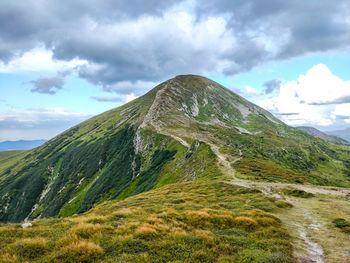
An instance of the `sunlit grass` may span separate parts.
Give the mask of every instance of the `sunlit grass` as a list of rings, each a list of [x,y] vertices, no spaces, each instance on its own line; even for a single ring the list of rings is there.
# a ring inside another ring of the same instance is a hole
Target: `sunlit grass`
[[[280,220],[268,212],[280,210],[277,200],[266,196],[257,190],[244,188],[214,181],[174,184],[117,202],[113,201],[106,202],[83,214],[64,219],[49,219],[33,221],[33,228],[22,229],[19,224],[0,225],[0,262],[168,262],[293,262],[290,236],[282,226]]]

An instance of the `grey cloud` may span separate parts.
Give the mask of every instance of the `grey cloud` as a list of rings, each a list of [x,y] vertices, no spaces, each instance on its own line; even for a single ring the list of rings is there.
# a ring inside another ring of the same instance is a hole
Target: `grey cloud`
[[[61,74],[57,74],[56,76],[42,76],[35,80],[28,82],[33,85],[33,87],[30,92],[44,93],[52,95],[56,93],[58,89],[59,90],[63,88],[65,81],[65,75]]]
[[[257,43],[257,42],[246,37],[242,37],[242,38],[236,47],[231,50],[231,51],[224,54],[223,59],[228,59],[232,62],[222,71],[227,75],[234,75],[238,73],[248,71],[252,69],[253,67],[258,65],[268,60],[270,54],[262,44]]]
[[[275,79],[268,81],[263,84],[264,89],[264,93],[267,94],[269,94],[280,88],[282,81],[281,79]]]
[[[169,8],[178,2],[175,0],[151,0],[147,1],[137,0],[120,0],[116,1],[112,0],[101,1],[95,0],[79,0],[75,1],[65,0],[60,1],[54,0],[29,0],[27,1],[0,1],[0,60],[7,62],[14,57],[39,45],[44,44],[47,48],[51,49],[58,44],[62,44],[63,39],[68,39],[76,34],[85,34],[80,29],[86,27],[90,21],[109,24],[113,21],[118,21],[135,18],[144,15],[161,15],[162,11]]]
[[[348,47],[350,42],[350,26],[345,20],[350,14],[350,2],[346,0],[323,1],[315,0],[306,1],[302,0],[289,1],[271,0],[264,1],[258,0],[220,0],[214,1],[196,0],[193,11],[196,15],[195,25],[212,16],[224,15],[229,20],[225,32],[233,35],[234,43],[224,52],[216,48],[220,43],[211,43],[209,37],[199,45],[193,44],[195,38],[191,35],[187,35],[166,24],[153,25],[145,23],[145,27],[139,33],[122,27],[126,24],[148,16],[164,19],[166,11],[184,1],[166,0],[117,0],[100,1],[96,0],[59,1],[51,0],[30,0],[26,1],[0,1],[0,60],[7,62],[24,52],[41,44],[53,51],[54,58],[61,60],[69,60],[76,58],[87,60],[88,64],[78,68],[79,76],[96,85],[102,86],[103,90],[126,94],[136,90],[135,86],[129,86],[123,90],[120,83],[138,81],[157,82],[179,74],[200,74],[213,71],[221,71],[229,76],[248,70],[267,61],[290,58],[314,52],[338,49]],[[51,79],[51,86],[37,83],[41,87],[35,87],[34,91],[52,94],[63,86]],[[134,92],[140,93],[141,89]],[[272,48],[268,43],[272,43]]]
[[[230,24],[230,28],[237,32],[242,36],[247,36],[247,32],[256,32],[249,38],[252,43],[257,35],[262,33],[272,41],[277,44],[277,51],[271,53],[269,59],[284,59],[292,57],[299,56],[312,52],[316,52],[348,47],[350,42],[350,25],[346,22],[346,18],[350,16],[350,2],[346,0],[324,1],[312,0],[306,1],[302,0],[288,1],[271,0],[267,1],[253,0],[248,1],[242,0],[233,1],[229,0],[208,1],[202,0],[197,7],[197,11],[200,16],[205,16],[209,13],[214,15],[223,13],[227,14],[231,14]]]
[[[42,39],[41,32],[44,32],[50,29],[51,21],[45,18],[45,10],[40,10],[39,0],[36,4],[32,1],[19,2],[13,1],[1,1],[0,4],[0,60],[6,63],[16,56],[20,55],[24,52],[36,47],[39,43],[39,41],[43,43],[46,39]]]
[[[309,105],[322,105],[339,104],[350,103],[350,95],[348,95],[332,100],[320,102],[309,103]]]
[[[332,13],[329,15],[325,14],[321,15],[316,14],[310,18],[304,17],[298,21],[295,21],[294,27],[290,30],[291,40],[286,45],[282,47],[277,57],[283,59],[301,55],[309,52],[324,51],[345,47],[350,43],[350,29],[349,24],[345,23],[345,21],[338,21],[339,17],[332,17]]]

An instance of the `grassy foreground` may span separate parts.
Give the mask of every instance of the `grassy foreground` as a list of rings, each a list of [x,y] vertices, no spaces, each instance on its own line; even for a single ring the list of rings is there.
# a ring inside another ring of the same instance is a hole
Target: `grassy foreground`
[[[63,219],[52,218],[35,220],[30,228],[22,229],[20,224],[0,224],[0,262],[280,262],[293,262],[291,238],[279,219],[271,214],[271,212],[288,210],[291,205],[287,203],[265,195],[258,190],[231,185],[216,181],[190,182],[170,185],[117,202],[115,201],[106,202],[83,214]]]

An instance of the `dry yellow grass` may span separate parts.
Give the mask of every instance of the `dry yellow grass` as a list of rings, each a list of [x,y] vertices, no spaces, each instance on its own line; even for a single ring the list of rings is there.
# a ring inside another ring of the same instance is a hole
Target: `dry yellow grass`
[[[49,250],[49,248],[47,244],[48,240],[45,239],[40,237],[37,237],[33,238],[17,239],[11,246],[12,249],[16,251],[16,254],[23,258],[30,260],[33,260],[42,255],[45,255]]]
[[[164,223],[164,220],[157,217],[148,217],[147,220],[150,224],[160,224]]]
[[[104,250],[99,246],[93,243],[85,241],[78,241],[80,242],[75,242],[68,245],[62,248],[59,252],[53,259],[54,262],[93,262],[97,260],[103,256],[104,254]]]
[[[234,218],[234,222],[236,226],[244,228],[246,230],[251,230],[255,229],[258,225],[258,223],[253,219],[249,217],[245,216],[239,216]]]
[[[135,234],[142,235],[154,235],[158,232],[157,231],[154,227],[153,225],[147,224],[143,224],[140,226],[135,230]]]
[[[100,225],[102,224],[83,223],[79,223],[79,224],[75,226],[71,229],[71,233],[79,238],[82,238],[87,239],[95,235],[101,234],[104,229],[105,228]]]
[[[207,241],[208,242],[210,242],[214,240],[215,238],[212,232],[213,231],[208,230],[204,230],[198,229],[200,230],[195,230],[194,232],[195,236],[196,236]]]
[[[261,210],[265,208],[269,210],[280,209],[272,199],[268,199],[262,194],[256,191],[213,181],[205,182],[187,183],[172,185],[116,202],[108,202],[94,208],[86,213],[63,219],[48,219],[33,221],[33,227],[26,229],[22,229],[19,224],[0,225],[0,262],[9,262],[13,263],[26,262],[153,262],[226,262],[230,258],[236,262],[242,262],[253,257],[253,261],[264,261],[276,262],[276,258],[283,254],[284,263],[291,263],[291,249],[288,233],[280,227],[280,222],[270,214]],[[252,249],[257,251],[255,256],[246,252]],[[279,240],[283,234],[284,244]],[[245,203],[249,199],[249,204]]]

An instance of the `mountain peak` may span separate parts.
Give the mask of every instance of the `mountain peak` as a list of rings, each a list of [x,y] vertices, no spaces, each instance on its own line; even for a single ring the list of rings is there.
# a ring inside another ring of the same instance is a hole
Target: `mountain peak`
[[[216,89],[216,88],[220,89],[224,89],[226,90],[227,89],[216,82],[203,76],[191,74],[186,74],[188,75],[178,75],[170,79],[165,81],[159,85],[162,88],[167,88],[176,85],[194,93],[200,92],[206,89]]]
[[[193,75],[181,75],[160,84],[143,96],[117,108],[94,117],[70,129],[36,149],[16,155],[11,162],[0,163],[0,197],[0,221],[18,221],[40,217],[65,216],[85,211],[102,201],[135,195],[169,183],[216,177],[224,174],[235,178],[235,172],[248,178],[259,180],[291,182],[306,182],[333,185],[349,185],[345,175],[348,155],[344,153],[332,154],[334,145],[331,146],[283,123],[268,112],[215,82],[204,77]],[[329,166],[331,171],[317,165],[332,161],[339,166]],[[327,174],[333,174],[333,177],[325,179]]]
[[[182,74],[178,75],[168,80],[171,80],[176,79],[181,81],[182,80],[204,80],[213,82],[215,82],[203,76],[194,74]]]
[[[276,124],[281,124],[281,122],[269,113],[256,105],[253,104],[221,85],[207,78],[196,75],[179,75],[162,83],[149,92],[153,94],[153,102],[149,109],[143,122],[142,127],[150,126],[159,131],[161,128],[172,128],[177,127],[188,128],[192,125],[196,124],[215,125],[226,127],[244,126],[243,124],[249,122],[247,118],[251,115],[259,115],[263,116],[270,121]]]

